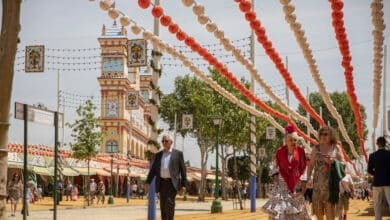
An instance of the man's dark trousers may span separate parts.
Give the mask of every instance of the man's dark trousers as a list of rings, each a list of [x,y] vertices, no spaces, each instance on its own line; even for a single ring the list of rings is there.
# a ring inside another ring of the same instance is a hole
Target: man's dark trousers
[[[175,204],[175,199],[177,192],[172,183],[172,179],[165,179],[161,178],[160,181],[160,199],[161,219],[164,220],[173,220],[174,218]]]

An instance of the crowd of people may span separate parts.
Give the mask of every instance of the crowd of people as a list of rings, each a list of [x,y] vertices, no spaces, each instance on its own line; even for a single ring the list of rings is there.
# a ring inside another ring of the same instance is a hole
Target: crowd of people
[[[285,127],[284,145],[278,148],[275,155],[274,167],[270,173],[273,183],[271,190],[268,194],[269,200],[262,206],[262,210],[269,214],[269,219],[288,220],[310,220],[314,214],[317,220],[332,219],[346,220],[349,208],[349,199],[354,198],[368,201],[373,200],[376,220],[382,219],[382,210],[383,204],[390,204],[390,156],[390,152],[385,149],[387,142],[384,137],[379,137],[376,143],[379,149],[369,156],[367,172],[373,177],[372,185],[366,181],[355,183],[351,172],[347,168],[341,147],[337,138],[336,130],[328,126],[320,128],[318,132],[319,138],[319,143],[311,148],[311,153],[305,152],[304,148],[298,145],[299,138],[293,125],[289,125]],[[172,138],[168,135],[164,135],[162,141],[164,148],[156,157],[144,186],[135,181],[130,184],[130,194],[142,198],[153,178],[156,177],[157,191],[159,195],[162,214],[162,219],[173,219],[176,195],[179,190],[186,192],[186,170],[182,152],[171,148]],[[15,172],[7,184],[8,190],[7,202],[11,203],[11,216],[15,216],[18,201],[23,197],[23,186],[22,179],[19,173]],[[87,185],[88,197],[91,205],[97,199],[96,204],[105,204],[106,185],[102,179],[97,182],[92,177]],[[77,201],[80,189],[78,185],[74,185],[68,178],[63,186],[62,181],[58,181],[56,188],[60,201],[65,196],[66,201]],[[29,203],[39,201],[42,197],[42,189],[31,177],[27,184],[27,195],[24,199]],[[248,186],[240,183],[234,191],[241,194],[242,198],[247,198],[249,193]],[[214,194],[215,186],[209,185],[210,195]],[[28,212],[28,204],[21,212]]]
[[[273,180],[273,187],[269,195],[269,199],[262,208],[264,212],[269,213],[269,219],[288,220],[302,220],[311,219],[313,214],[319,220],[325,219],[330,220],[337,219],[342,220],[346,220],[349,207],[349,200],[352,198],[357,198],[370,200],[370,186],[367,181],[355,185],[351,173],[347,168],[341,147],[337,138],[336,130],[328,126],[323,127],[319,129],[319,144],[313,147],[309,157],[305,152],[303,148],[297,144],[298,136],[293,125],[288,125],[285,129],[284,145],[278,148],[275,157],[275,166],[271,173]],[[385,137],[379,137],[376,143],[379,150],[370,155],[368,165],[368,173],[373,176],[372,193],[374,204],[375,219],[378,220],[382,219],[382,207],[387,204],[387,208],[390,200],[390,152],[385,149],[386,141]]]

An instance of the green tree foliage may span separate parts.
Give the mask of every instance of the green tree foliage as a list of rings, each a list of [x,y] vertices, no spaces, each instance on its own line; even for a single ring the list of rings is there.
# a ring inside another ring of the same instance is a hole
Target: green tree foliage
[[[354,145],[356,150],[361,154],[360,145],[357,133],[357,127],[356,129],[355,118],[352,109],[350,105],[348,95],[344,92],[334,92],[329,95],[334,105],[341,116],[348,134],[352,141]],[[322,110],[322,117],[325,122],[334,128],[338,130],[340,139],[347,153],[352,157],[349,147],[345,147],[348,145],[342,136],[338,128],[337,122],[332,116],[329,112],[324,103],[322,98],[319,93],[311,93],[309,96],[310,103],[318,112],[321,106]],[[364,139],[366,139],[368,131],[365,123],[366,115],[364,106],[360,106],[360,111],[362,116],[363,124],[363,129]],[[310,121],[315,129],[319,129],[319,124],[315,120],[311,118]],[[306,111],[300,105],[298,108],[298,113],[306,115]],[[303,124],[298,122],[298,124],[301,129],[305,128]]]
[[[96,157],[98,151],[98,147],[101,143],[103,138],[103,134],[100,130],[99,122],[94,112],[96,109],[91,100],[89,100],[85,102],[85,104],[80,106],[76,111],[80,119],[75,120],[73,124],[67,123],[67,126],[72,129],[71,137],[75,140],[70,145],[73,151],[73,157],[80,160],[87,160],[88,164],[88,175],[89,177],[90,162],[92,158]],[[86,184],[83,185],[86,186]]]
[[[243,182],[249,178],[251,174],[250,171],[250,157],[248,156],[238,156],[236,157],[237,161],[237,171],[238,179],[242,181]],[[235,176],[234,171],[234,158],[229,158],[227,163],[228,171],[228,176],[233,177]]]

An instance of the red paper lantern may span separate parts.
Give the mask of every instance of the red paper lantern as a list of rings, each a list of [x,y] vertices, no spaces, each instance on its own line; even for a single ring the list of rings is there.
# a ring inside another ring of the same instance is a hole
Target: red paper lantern
[[[332,10],[338,11],[342,10],[343,6],[343,2],[340,0],[336,0],[338,1],[333,1],[331,4]]]
[[[149,0],[138,0],[138,4],[140,8],[145,9],[149,7],[151,3],[151,1]]]
[[[266,49],[265,51],[268,56],[272,57],[272,56],[275,52],[274,48],[271,47],[271,48]]]
[[[250,22],[250,27],[254,30],[255,30],[261,27],[261,24],[259,20],[255,20]]]
[[[160,19],[160,21],[161,25],[165,26],[169,26],[172,22],[172,18],[171,17],[167,15],[163,15]]]
[[[187,37],[184,42],[186,45],[191,47],[195,42],[194,38],[192,37]]]
[[[198,53],[199,54],[201,46],[200,48],[200,45],[196,42],[191,46],[191,50],[192,50]]]
[[[243,12],[249,12],[251,9],[251,2],[248,0],[242,0],[239,5],[240,10]]]
[[[272,47],[272,42],[270,41],[266,41],[263,45],[264,48],[267,49],[271,49]]]
[[[243,1],[244,0],[233,0],[238,3],[239,3]]]
[[[200,56],[202,56],[205,60],[205,58],[207,54],[207,50],[205,48],[201,47],[199,50],[199,52],[198,52]]]
[[[179,28],[179,26],[175,23],[171,23],[168,28],[169,32],[173,34],[176,34],[178,32]]]
[[[332,14],[332,18],[335,19],[343,19],[343,12],[341,11],[333,11]]]
[[[176,38],[180,41],[182,41],[187,38],[187,37],[186,33],[181,30],[179,30],[176,34]]]
[[[256,12],[252,10],[250,11],[246,13],[245,12],[245,16],[246,20],[250,22],[255,20],[256,18]]]
[[[152,10],[152,15],[156,18],[160,18],[163,14],[163,8],[160,6],[154,6]]]

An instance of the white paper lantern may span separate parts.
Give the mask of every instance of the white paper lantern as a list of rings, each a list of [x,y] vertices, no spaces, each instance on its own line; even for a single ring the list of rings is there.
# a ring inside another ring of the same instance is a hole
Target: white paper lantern
[[[146,40],[150,40],[153,35],[153,33],[147,30],[143,32],[143,38]]]
[[[120,19],[120,24],[123,26],[128,26],[129,25],[131,21],[129,17],[126,15],[124,17],[123,15]]]
[[[286,5],[290,3],[291,0],[280,0],[280,2],[282,5]]]
[[[203,5],[199,4],[194,6],[193,5],[193,10],[194,14],[196,14],[198,16],[203,15],[205,10]]]
[[[114,19],[118,18],[120,14],[118,10],[115,8],[111,8],[108,10],[108,14],[110,18]]]
[[[224,37],[224,31],[218,29],[218,31],[217,29],[214,33],[214,36],[218,39],[220,39]]]
[[[213,32],[217,29],[217,25],[214,23],[208,23],[206,26],[207,31],[212,32]]]
[[[135,33],[133,34],[138,35],[141,31],[141,27],[140,27],[137,25],[133,25],[131,28],[132,33]]]
[[[295,7],[291,5],[287,5],[283,7],[284,12],[289,15],[293,13],[295,9]]]
[[[112,0],[101,0],[99,3],[100,8],[105,11],[109,10],[112,4]]]
[[[207,23],[209,21],[209,17],[208,17],[205,15],[201,15],[199,16],[198,17],[198,22],[203,25]]]
[[[192,5],[194,2],[194,0],[182,0],[183,5],[187,7],[193,6]]]

